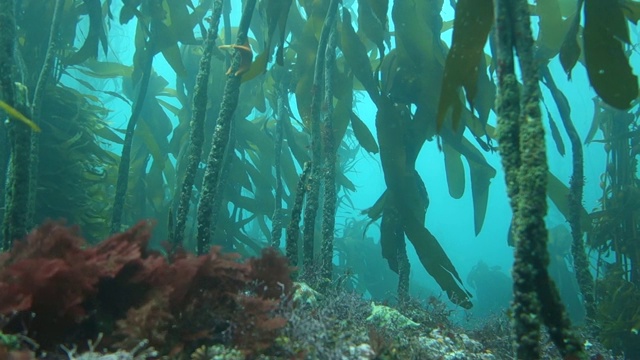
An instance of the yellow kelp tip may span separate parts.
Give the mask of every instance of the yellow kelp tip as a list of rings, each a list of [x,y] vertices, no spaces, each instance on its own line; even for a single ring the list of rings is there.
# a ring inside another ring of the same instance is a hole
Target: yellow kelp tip
[[[17,110],[5,102],[0,99],[0,108],[10,116],[10,117],[21,121],[28,126],[35,132],[40,132],[41,130],[39,126],[31,120],[29,119]]]

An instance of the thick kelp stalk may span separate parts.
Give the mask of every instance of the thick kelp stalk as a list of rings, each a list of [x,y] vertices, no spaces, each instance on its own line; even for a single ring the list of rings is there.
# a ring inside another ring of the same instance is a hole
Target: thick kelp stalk
[[[311,165],[310,162],[305,162],[304,166],[297,185],[297,188],[293,206],[291,212],[291,218],[286,233],[286,256],[291,266],[297,266],[298,262],[298,245],[301,215],[303,207]]]
[[[277,90],[277,115],[276,117],[274,147],[275,154],[274,158],[275,178],[275,195],[274,210],[272,218],[271,246],[279,249],[282,235],[282,198],[283,188],[281,163],[283,139],[283,122],[288,120],[288,112],[285,105],[287,93],[287,87],[282,79]]]
[[[320,36],[316,55],[313,81],[309,124],[311,139],[311,171],[308,180],[308,187],[304,217],[303,244],[303,265],[309,269],[312,265],[314,258],[315,222],[319,206],[319,199],[321,184],[322,154],[321,131],[321,105],[323,96],[323,92],[325,53],[332,25],[335,22],[339,0],[331,0],[326,15]]]
[[[336,192],[336,150],[333,127],[333,79],[335,67],[336,55],[336,42],[337,44],[335,21],[331,26],[330,34],[326,48],[325,54],[324,87],[324,106],[325,112],[322,121],[322,144],[324,152],[323,167],[324,197],[323,201],[322,224],[321,266],[322,278],[330,282],[332,278],[332,268],[334,244],[335,218],[337,197]]]
[[[32,120],[37,124],[41,123],[42,107],[44,94],[49,82],[53,75],[53,69],[55,58],[55,49],[65,1],[63,0],[56,0],[55,2],[47,48],[44,62],[38,77],[31,107]],[[29,189],[28,217],[31,221],[35,221],[34,218],[37,198],[38,178],[38,172],[40,139],[39,134],[34,132],[31,136],[31,156]],[[36,224],[29,224],[32,226]]]
[[[239,26],[231,66],[228,72],[219,113],[212,139],[212,146],[207,161],[202,188],[202,193],[198,204],[197,223],[197,253],[202,254],[211,242],[211,234],[215,233],[216,219],[212,218],[214,212],[213,201],[216,194],[222,170],[225,152],[227,148],[233,115],[237,107],[242,76],[241,65],[250,54],[245,53],[252,50],[245,48],[248,41],[248,30],[257,0],[248,0],[245,5]]]
[[[152,40],[147,40],[144,54],[145,58],[141,77],[138,84],[139,90],[135,100],[133,109],[127,125],[118,171],[118,175],[114,200],[112,216],[110,226],[111,234],[121,232],[121,224],[128,186],[131,157],[131,151],[134,134],[137,123],[140,118],[147,92],[152,69],[153,60],[155,52]],[[151,31],[155,30],[152,27]]]
[[[23,124],[16,121],[10,121],[7,125],[7,137],[9,141],[9,148],[10,156],[5,187],[5,209],[2,230],[4,250],[9,250],[14,240],[22,238],[27,233],[28,219],[29,180],[30,160],[30,142],[31,130]],[[13,81],[13,64],[16,38],[15,5],[14,0],[0,0],[0,99],[10,106],[24,113],[28,113],[27,90],[22,86],[16,86]]]
[[[199,63],[199,68],[196,79],[192,104],[192,116],[190,124],[190,139],[184,177],[181,188],[175,224],[171,241],[174,246],[180,246],[183,242],[186,223],[190,206],[190,202],[196,175],[201,158],[204,141],[204,126],[205,122],[208,97],[208,86],[211,63],[211,58],[216,45],[215,42],[218,36],[218,31],[222,10],[222,0],[214,1],[212,18],[208,32],[203,45],[203,53]]]
[[[571,144],[572,152],[572,163],[573,171],[569,182],[568,211],[568,221],[570,225],[572,237],[571,252],[578,285],[582,294],[587,318],[593,320],[595,315],[594,280],[589,268],[589,262],[585,248],[581,215],[584,183],[584,157],[582,143],[578,133],[572,121],[567,99],[557,87],[548,66],[543,66],[541,72],[547,86],[550,90],[558,107],[561,118]]]
[[[496,102],[498,117],[498,138],[510,201],[514,214],[516,250],[513,272],[514,282],[513,319],[516,338],[516,354],[518,359],[540,359],[540,326],[546,324],[550,337],[564,358],[586,358],[581,343],[571,329],[571,325],[557,291],[546,269],[549,261],[546,245],[548,235],[544,220],[547,211],[546,192],[548,169],[539,102],[538,68],[535,64],[533,54],[533,42],[527,0],[496,0],[495,12],[497,39],[499,91]],[[513,54],[514,48],[518,54],[523,80],[522,95],[518,91],[518,83],[515,75]]]

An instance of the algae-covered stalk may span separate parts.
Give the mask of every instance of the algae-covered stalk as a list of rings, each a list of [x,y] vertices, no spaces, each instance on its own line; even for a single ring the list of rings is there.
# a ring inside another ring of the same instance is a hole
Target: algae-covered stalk
[[[30,142],[31,130],[23,124],[11,120],[7,125],[8,129],[7,133],[10,155],[5,192],[5,209],[2,232],[3,238],[3,249],[7,250],[11,248],[13,240],[22,238],[26,234],[29,221],[27,217],[28,213],[30,157]],[[24,113],[28,113],[27,90],[22,85],[16,86],[13,81],[13,64],[16,34],[15,11],[15,4],[13,0],[0,0],[0,99],[10,106]]]
[[[238,30],[234,53],[231,67],[228,72],[219,113],[212,139],[212,146],[208,157],[203,181],[202,192],[198,205],[197,222],[197,251],[200,255],[209,245],[211,238],[211,234],[215,233],[215,220],[211,218],[214,212],[213,201],[216,194],[222,170],[224,155],[228,145],[233,115],[237,106],[242,76],[241,64],[251,50],[246,47],[248,40],[247,34],[253,12],[256,4],[256,0],[248,0],[245,5]]]
[[[182,183],[177,212],[175,225],[173,232],[172,244],[177,247],[183,243],[185,227],[194,183],[196,174],[201,158],[204,141],[204,127],[207,103],[208,83],[211,65],[211,59],[215,46],[222,9],[222,0],[215,0],[213,7],[213,11],[212,20],[205,41],[204,39],[202,59],[200,59],[199,68],[194,89],[192,118],[190,124],[190,139],[184,178]]]
[[[275,174],[275,197],[274,210],[272,219],[271,246],[275,248],[279,248],[282,234],[282,196],[283,188],[281,170],[281,162],[283,139],[283,121],[287,121],[288,117],[288,113],[285,104],[287,93],[287,87],[282,79],[277,92],[277,116],[276,116],[274,148],[275,152],[274,162]]]
[[[514,215],[516,248],[513,272],[514,282],[513,318],[516,340],[516,354],[518,359],[540,359],[540,329],[542,322],[547,327],[550,337],[563,357],[586,358],[581,343],[573,332],[557,290],[546,270],[549,261],[546,246],[548,236],[544,220],[547,210],[546,195],[547,175],[548,171],[543,129],[539,104],[540,91],[538,83],[538,75],[533,56],[533,42],[527,0],[496,0],[495,12],[497,38],[499,91],[496,102],[498,117],[498,142],[506,177],[507,187]],[[518,85],[515,75],[513,54],[514,48],[518,55],[523,79],[522,96],[518,90]]]
[[[298,250],[299,226],[305,195],[307,188],[307,183],[310,171],[311,171],[311,166],[310,162],[305,162],[304,166],[297,185],[297,188],[293,206],[291,212],[291,219],[286,232],[286,255],[291,266],[297,266],[298,262]]]
[[[332,277],[333,248],[335,225],[336,201],[336,186],[335,182],[336,172],[336,153],[333,128],[332,124],[333,120],[333,72],[335,67],[336,51],[336,34],[335,23],[333,23],[331,29],[329,39],[326,48],[325,60],[324,83],[325,89],[324,93],[325,113],[322,120],[322,136],[324,152],[323,175],[323,179],[325,187],[323,205],[321,266],[323,278],[330,281]]]
[[[31,108],[32,119],[36,124],[40,123],[44,93],[49,81],[52,77],[53,68],[55,57],[55,47],[62,16],[65,1],[61,0],[56,0],[55,2],[45,59],[38,78],[34,92],[33,102]],[[31,140],[31,156],[29,190],[28,219],[34,221],[38,183],[39,143],[39,135],[33,132]]]
[[[304,217],[303,244],[303,263],[305,267],[311,267],[314,257],[315,223],[319,206],[319,198],[321,183],[322,154],[320,114],[323,92],[325,52],[330,32],[336,17],[339,0],[331,0],[327,12],[319,39],[315,62],[310,113],[311,156],[312,160],[310,174],[308,180],[308,187]]]
[[[568,103],[556,85],[554,81],[548,66],[542,66],[542,75],[553,96],[556,103],[559,104],[559,110],[562,121],[570,141],[572,150],[572,162],[573,172],[571,176],[569,184],[568,211],[568,221],[571,227],[572,241],[571,251],[578,285],[582,294],[587,317],[588,320],[593,320],[595,315],[594,292],[594,279],[589,269],[589,261],[585,249],[581,217],[584,181],[584,157],[582,145],[579,135],[571,119],[569,107],[563,105]]]

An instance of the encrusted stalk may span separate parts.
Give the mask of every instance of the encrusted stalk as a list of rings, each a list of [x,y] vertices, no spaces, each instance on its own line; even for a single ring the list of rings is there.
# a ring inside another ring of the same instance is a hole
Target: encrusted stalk
[[[304,166],[297,185],[297,188],[293,206],[291,212],[291,219],[286,232],[286,256],[291,266],[297,266],[298,262],[298,241],[300,228],[299,224],[301,219],[301,215],[304,202],[308,179],[311,168],[310,162],[305,162]]]
[[[275,177],[275,197],[274,210],[272,218],[271,246],[279,249],[282,235],[282,193],[283,191],[281,170],[281,161],[283,141],[283,121],[287,121],[288,117],[288,112],[285,106],[285,101],[287,94],[287,88],[282,80],[281,81],[278,91],[277,110],[275,129],[275,143],[274,147],[275,155],[274,159]]]
[[[216,194],[223,164],[225,151],[227,148],[233,115],[237,107],[242,75],[239,70],[243,59],[247,55],[242,52],[251,50],[242,49],[248,40],[247,34],[252,15],[256,4],[256,0],[247,0],[242,16],[238,30],[236,42],[237,47],[234,52],[231,67],[228,72],[219,113],[212,139],[212,146],[208,156],[202,187],[202,193],[198,204],[197,221],[197,252],[201,253],[208,247],[211,240],[211,235],[215,233],[216,219],[213,219],[213,201]]]
[[[144,56],[146,56],[142,76],[139,82],[139,91],[135,100],[133,109],[127,125],[118,171],[117,182],[110,228],[112,233],[118,233],[122,231],[121,225],[128,186],[131,157],[131,151],[135,128],[140,117],[147,92],[151,73],[154,54],[151,41],[147,40],[145,47],[145,52]]]
[[[321,106],[323,94],[325,51],[331,29],[336,17],[339,0],[331,0],[327,12],[321,32],[315,61],[310,114],[311,156],[311,171],[308,180],[308,187],[304,219],[303,242],[303,265],[307,268],[311,268],[314,259],[315,226],[319,203],[319,197],[321,185],[322,154],[321,137]]]
[[[535,63],[533,53],[533,41],[527,0],[496,0],[495,14],[496,18],[499,92],[496,102],[498,117],[498,140],[507,182],[507,188],[514,214],[515,256],[513,271],[514,282],[513,319],[516,341],[516,355],[518,359],[540,359],[540,328],[543,323],[547,327],[550,337],[564,358],[586,358],[580,342],[572,331],[566,312],[560,300],[558,292],[546,269],[549,261],[546,245],[548,236],[544,219],[547,211],[546,190],[548,169],[539,102],[538,68]],[[523,79],[522,95],[518,94],[518,85],[515,77],[513,55],[514,48],[516,50]]]
[[[190,139],[184,178],[182,183],[175,224],[171,241],[174,247],[182,245],[184,238],[184,233],[189,210],[192,193],[196,175],[201,158],[204,141],[204,127],[206,115],[208,87],[209,77],[211,65],[211,58],[216,45],[215,42],[218,35],[218,31],[222,10],[222,0],[216,0],[213,5],[213,11],[212,20],[203,45],[203,53],[199,63],[199,68],[196,79],[192,104],[192,115],[190,125]]]
[[[322,219],[322,227],[321,268],[323,279],[330,283],[332,278],[335,223],[336,204],[337,200],[336,189],[336,152],[332,122],[333,122],[333,76],[335,67],[336,53],[336,31],[334,23],[331,29],[329,39],[326,48],[325,56],[324,85],[324,104],[325,112],[322,122],[322,135],[324,154],[323,172],[324,192]]]
[[[569,184],[568,209],[568,221],[570,225],[572,237],[572,243],[571,252],[578,285],[582,294],[587,318],[589,320],[593,320],[595,316],[594,289],[594,279],[589,268],[589,262],[585,248],[581,217],[584,182],[584,157],[582,143],[578,133],[571,119],[570,113],[570,109],[567,105],[566,98],[560,96],[560,91],[556,86],[548,66],[543,66],[542,73],[548,87],[552,89],[551,93],[558,105],[561,118],[571,144],[572,152],[572,160],[573,172],[571,176]]]

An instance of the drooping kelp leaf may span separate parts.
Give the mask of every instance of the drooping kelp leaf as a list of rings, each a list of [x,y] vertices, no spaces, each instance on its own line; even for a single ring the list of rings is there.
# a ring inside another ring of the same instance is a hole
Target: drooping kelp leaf
[[[560,4],[558,0],[538,0],[536,3],[536,12],[540,19],[540,29],[537,41],[540,47],[539,55],[545,59],[550,59],[556,56],[559,51],[567,33],[574,22],[575,13],[564,19],[560,8]]]
[[[411,64],[416,67],[431,63],[437,57],[434,51],[435,41],[440,39],[439,28],[436,38],[430,26],[432,25],[428,14],[436,10],[431,8],[436,4],[415,0],[409,0],[407,1],[393,1],[392,16],[394,23],[398,55],[403,66],[407,66]]]
[[[442,147],[444,155],[446,176],[450,196],[456,199],[461,198],[464,193],[465,187],[465,172],[460,153],[454,150],[447,142],[443,142]]]
[[[367,151],[371,153],[375,154],[379,152],[379,148],[372,134],[364,122],[352,111],[350,117],[352,127],[356,138],[361,146]]]
[[[143,0],[127,0],[123,2],[123,6],[119,15],[119,20],[120,24],[127,24],[133,17],[137,15],[142,18],[142,15],[137,9],[141,4]]]
[[[79,71],[89,76],[96,78],[105,78],[126,77],[130,76],[133,70],[132,66],[128,66],[115,62],[101,62],[89,59],[82,63],[82,65],[78,67]]]
[[[155,52],[161,52],[165,59],[176,73],[177,75],[182,77],[186,76],[186,69],[182,61],[181,54],[177,41],[177,35],[173,33],[172,29],[162,22],[155,21],[154,31],[151,34],[151,39],[152,45]]]
[[[487,69],[487,62],[491,63],[483,55],[479,65],[477,85],[477,92],[474,99],[474,107],[478,114],[478,119],[483,129],[483,133],[486,132],[485,128],[488,121],[489,115],[495,104],[497,89],[496,85],[489,76]],[[476,121],[464,121],[465,114],[465,110],[463,110],[461,122],[467,126]],[[480,136],[480,134],[475,134],[476,136]]]
[[[565,156],[565,146],[560,133],[557,125],[551,115],[551,114],[547,108],[546,113],[547,111],[547,116],[552,137],[557,149],[561,156]]]
[[[586,145],[590,143],[594,139],[595,135],[600,128],[600,124],[603,122],[605,117],[608,116],[607,112],[603,111],[601,104],[600,105],[601,101],[598,97],[594,97],[593,101],[594,103],[594,111],[592,119],[591,125],[587,134],[585,137],[584,144]]]
[[[564,215],[565,219],[569,219],[569,204],[568,200],[569,196],[569,188],[552,173],[548,171],[547,182],[547,195],[559,211]],[[582,205],[580,211],[581,226],[582,230],[586,232],[591,229],[591,223],[587,212]]]
[[[469,300],[470,294],[461,287],[462,282],[454,266],[438,242],[424,226],[424,219],[428,203],[428,199],[424,185],[417,172],[412,166],[413,162],[408,160],[415,156],[407,151],[407,146],[410,141],[405,140],[413,135],[407,132],[407,124],[410,120],[408,112],[404,106],[394,104],[391,100],[381,97],[379,102],[376,123],[378,137],[380,144],[382,165],[387,186],[387,198],[385,202],[385,213],[383,217],[383,224],[390,220],[391,232],[387,241],[383,246],[383,255],[388,261],[392,269],[397,267],[397,255],[395,251],[404,239],[398,229],[400,225],[415,248],[423,266],[447,294],[451,301],[468,309],[472,306]],[[391,219],[384,220],[389,215]],[[394,213],[398,213],[397,220]]]
[[[166,11],[166,16],[163,22],[167,25],[178,41],[183,44],[198,44],[193,33],[194,28],[204,15],[211,7],[211,0],[201,1],[199,5],[192,14],[188,7],[192,1],[189,0],[164,0],[163,5]]]
[[[462,282],[453,264],[444,251],[435,237],[430,232],[427,228],[415,221],[410,221],[408,224],[404,222],[404,228],[408,238],[418,239],[418,241],[412,241],[421,263],[428,273],[433,276],[452,302],[466,309],[469,309],[473,306],[470,300],[471,294],[461,286]]]
[[[278,37],[278,49],[276,53],[276,63],[282,67],[284,63],[284,43],[286,34],[285,30],[288,16],[292,4],[292,0],[262,0],[259,5],[259,10],[265,14],[265,18],[267,25],[266,43],[264,49],[266,58],[270,60],[271,58],[272,50],[274,46],[273,41],[273,37]]]
[[[623,43],[630,44],[628,27],[621,7],[618,2],[605,0],[585,0],[585,14],[584,51],[588,77],[597,94],[608,104],[619,109],[627,109],[631,106],[631,102],[638,97],[638,85],[637,78],[633,73],[623,47]]]
[[[464,87],[466,97],[472,108],[477,89],[477,85],[479,65],[483,55],[483,50],[493,23],[493,5],[491,0],[460,0],[457,4],[451,48],[447,56],[441,90],[437,116],[437,128],[440,129],[445,119],[446,114],[450,107],[454,106],[453,117],[453,124],[456,129],[459,119],[460,109],[455,109],[460,106],[458,98],[459,87]]]
[[[476,236],[479,234],[482,229],[486,215],[488,204],[488,198],[491,179],[495,177],[496,173],[495,169],[487,165],[471,161],[470,162],[468,157],[472,190],[474,214],[474,232]],[[466,148],[471,149],[479,154],[479,151],[473,147],[465,138],[463,142]]]
[[[445,127],[441,133],[443,144],[446,144],[465,158],[468,163],[471,181],[474,215],[474,227],[476,236],[481,231],[486,214],[488,203],[488,194],[491,180],[496,176],[496,170],[490,166],[480,151],[468,140],[463,136],[451,132],[451,130]]]
[[[106,56],[108,47],[107,38],[103,24],[103,20],[102,8],[100,0],[84,0],[84,5],[89,18],[89,31],[86,39],[81,48],[75,53],[68,57],[65,61],[66,64],[71,65],[78,64],[89,58],[97,58],[100,43]]]
[[[268,61],[268,52],[264,51],[251,61],[248,70],[242,74],[242,83],[253,79],[260,75],[264,74],[266,72]]]
[[[374,11],[372,5],[373,0],[358,0],[358,29],[363,32],[365,36],[377,46],[381,58],[383,58],[385,51],[384,42],[387,35],[386,20],[386,12],[382,18],[378,18],[377,14]]]
[[[560,61],[563,68],[569,79],[571,79],[571,72],[580,57],[581,50],[578,41],[578,31],[580,26],[581,16],[580,17],[582,6],[585,0],[578,0],[577,5],[577,10],[573,19],[568,29],[560,49]]]
[[[635,1],[631,0],[619,0],[624,14],[627,19],[632,22],[636,25],[640,19],[640,2]]]
[[[353,28],[349,9],[343,7],[343,12],[341,38],[340,47],[345,57],[355,76],[364,87],[371,97],[374,103],[379,96],[378,88],[374,79],[372,67],[365,47]]]

